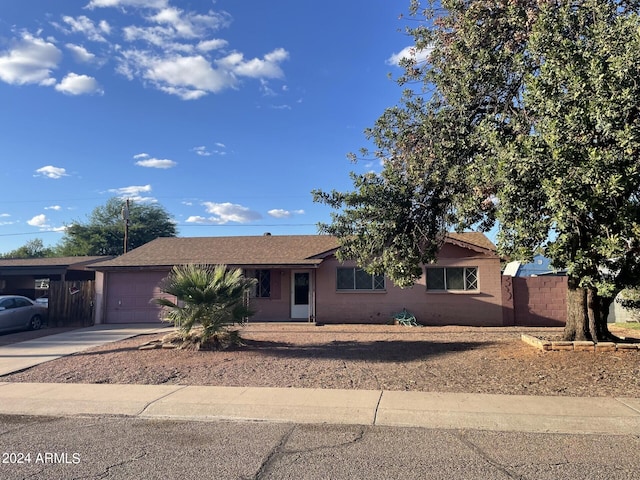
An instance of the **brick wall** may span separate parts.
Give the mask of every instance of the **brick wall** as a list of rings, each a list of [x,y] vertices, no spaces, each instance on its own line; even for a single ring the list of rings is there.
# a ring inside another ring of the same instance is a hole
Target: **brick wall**
[[[566,317],[567,277],[557,276],[519,277],[502,276],[503,313],[503,324],[519,326],[565,326]]]

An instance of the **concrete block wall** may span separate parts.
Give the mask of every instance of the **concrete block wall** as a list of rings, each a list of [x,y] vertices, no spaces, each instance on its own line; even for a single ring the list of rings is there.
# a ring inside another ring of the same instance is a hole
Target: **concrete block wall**
[[[528,326],[563,326],[566,322],[567,277],[560,276],[516,277],[502,276],[503,304],[503,325]]]

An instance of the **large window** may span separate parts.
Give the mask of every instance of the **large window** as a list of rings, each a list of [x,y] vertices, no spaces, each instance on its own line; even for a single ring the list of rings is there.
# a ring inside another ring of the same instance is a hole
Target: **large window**
[[[342,291],[364,291],[369,290],[380,291],[385,289],[385,283],[384,276],[380,275],[372,275],[361,269],[356,267],[339,267],[337,270],[337,290]]]
[[[264,270],[260,269],[255,271],[255,277],[257,281],[256,285],[255,296],[261,298],[269,298],[271,295],[271,270]]]
[[[426,270],[426,280],[427,290],[436,291],[457,291],[478,290],[478,271],[477,267],[428,267]]]

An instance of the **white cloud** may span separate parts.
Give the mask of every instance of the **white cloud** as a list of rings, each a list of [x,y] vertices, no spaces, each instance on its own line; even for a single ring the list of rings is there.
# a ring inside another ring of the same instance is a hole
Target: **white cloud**
[[[90,1],[85,8],[91,9],[109,7],[129,7],[152,8],[158,9],[166,7],[168,3],[168,0],[90,0]]]
[[[185,12],[178,8],[172,7],[168,7],[162,9],[156,14],[147,19],[161,25],[168,25],[172,30],[176,37],[185,38],[197,38],[202,36],[209,30],[214,30],[229,24],[229,18],[228,14],[209,11],[208,14],[198,14],[191,12]]]
[[[304,210],[296,210],[292,211],[281,209],[272,209],[267,212],[269,215],[275,218],[289,218],[295,215],[301,215],[305,213]]]
[[[197,44],[196,48],[201,51],[205,52],[209,52],[213,50],[217,50],[226,47],[229,43],[225,40],[221,39],[212,39],[210,40],[202,41]]]
[[[182,55],[165,51],[157,53],[149,51],[132,49],[121,52],[120,63],[118,71],[130,79],[141,78],[149,82],[157,89],[180,97],[185,100],[197,99],[210,93],[218,93],[225,89],[237,87],[238,77],[263,78],[282,78],[284,74],[279,64],[289,56],[285,49],[277,49],[260,59],[245,60],[243,54],[236,52],[221,59],[215,60],[213,65],[204,55]],[[162,44],[162,39],[158,38],[152,41]]]
[[[154,64],[152,69],[148,71],[147,77],[174,86],[194,87],[196,89],[217,92],[229,85],[229,79],[225,74],[212,68],[208,61],[203,56],[193,56],[191,57],[176,57],[162,60]]]
[[[207,212],[214,215],[205,220],[209,223],[224,224],[229,222],[246,223],[263,218],[258,212],[253,211],[248,208],[238,204],[225,203],[203,202]]]
[[[290,110],[292,109],[290,105],[285,104],[282,104],[278,105],[272,105],[269,107],[275,110]]]
[[[27,221],[27,224],[31,226],[42,228],[47,228],[49,227],[47,218],[44,214],[40,214],[35,216],[31,219]]]
[[[156,46],[166,49],[169,45],[173,36],[173,30],[167,27],[153,26],[155,27],[149,27],[127,26],[123,30],[125,40],[132,42],[139,40],[144,41]]]
[[[145,153],[141,153],[133,156],[134,159],[149,158],[150,156],[149,154]]]
[[[36,170],[39,175],[54,179],[58,179],[67,176],[66,169],[49,165],[40,168]]]
[[[6,213],[2,213],[1,215],[0,213],[0,217],[10,217],[11,215]]]
[[[216,61],[217,65],[224,69],[232,72],[237,75],[255,78],[282,78],[284,74],[279,64],[289,58],[289,54],[285,49],[279,48],[267,54],[261,59],[256,58],[246,61],[242,53],[236,52],[232,53],[225,57]]]
[[[190,216],[186,219],[186,223],[207,223],[207,218],[200,216]]]
[[[205,146],[197,146],[199,147],[195,147],[191,150],[194,151],[197,155],[202,156],[209,156],[213,155],[209,152]]]
[[[417,63],[423,63],[428,61],[430,55],[433,49],[431,48],[427,48],[418,50],[413,46],[408,46],[401,50],[400,52],[392,54],[387,60],[386,63],[390,65],[394,65],[399,66],[401,59],[408,59],[413,60]]]
[[[57,211],[61,210],[62,207],[58,205],[54,205],[46,207],[45,206],[45,210],[53,210]]]
[[[98,25],[100,30],[106,34],[108,34],[107,35],[111,33],[111,27],[109,23],[105,20],[101,20]]]
[[[4,52],[0,55],[0,79],[6,83],[19,85],[30,84],[50,85],[56,80],[51,77],[51,71],[56,68],[62,57],[62,53],[55,45],[40,38],[36,38],[27,33],[23,33],[21,40],[17,41],[11,50]]]
[[[99,85],[96,79],[86,75],[79,75],[75,73],[69,73],[60,83],[55,86],[56,90],[66,94],[72,95],[95,94],[102,95],[104,92]]]
[[[137,161],[135,164],[142,167],[164,169],[168,169],[173,167],[177,165],[177,162],[168,159],[146,158],[147,159]]]
[[[103,35],[110,32],[110,28],[107,22],[103,21],[96,25],[92,20],[85,16],[74,17],[68,16],[63,16],[62,18],[63,22],[69,26],[72,32],[76,33],[80,33],[86,36],[89,40],[97,42],[107,42],[106,38]]]
[[[78,45],[67,43],[66,48],[71,51],[75,59],[80,62],[87,63],[91,63],[95,61],[96,55],[88,51],[85,47]]]
[[[142,194],[146,193],[151,192],[152,188],[151,185],[145,185],[143,186],[132,186],[124,187],[113,189],[109,189],[108,192],[117,195],[118,197],[125,198],[140,202],[154,202],[158,201],[153,197],[143,196]]]
[[[289,218],[293,215],[292,214],[291,212],[283,209],[272,209],[267,212],[269,215],[275,218]]]

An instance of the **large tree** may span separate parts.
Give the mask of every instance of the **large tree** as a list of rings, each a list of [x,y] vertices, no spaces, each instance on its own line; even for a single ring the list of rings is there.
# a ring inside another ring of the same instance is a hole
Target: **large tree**
[[[87,222],[75,222],[68,226],[64,236],[58,248],[58,252],[62,255],[119,255],[124,252],[125,232],[125,221],[123,217],[123,209],[126,205],[125,201],[119,198],[110,198],[105,205],[96,207],[89,217]],[[159,237],[174,237],[177,233],[176,225],[166,210],[158,204],[154,204],[130,201],[128,211],[128,232],[127,250],[133,249]]]
[[[55,255],[54,249],[45,246],[42,240],[38,238],[28,241],[22,246],[5,254],[1,255],[2,258],[16,259],[35,258],[51,257]]]
[[[618,290],[640,283],[640,55],[640,2],[604,0],[443,0],[425,7],[412,0],[411,13],[420,22],[409,30],[415,41],[415,52],[428,52],[428,61],[404,60],[405,73],[398,81],[407,87],[399,105],[388,109],[367,133],[385,166],[381,174],[354,175],[355,192],[314,192],[316,199],[340,210],[323,230],[341,238],[343,256],[353,258],[371,271],[387,273],[399,285],[409,285],[422,273],[422,263],[432,261],[448,230],[471,228],[487,229],[498,222],[498,248],[506,254],[525,259],[542,246],[556,267],[568,268],[568,315],[565,338],[603,340],[611,337],[606,325],[607,308]]]

